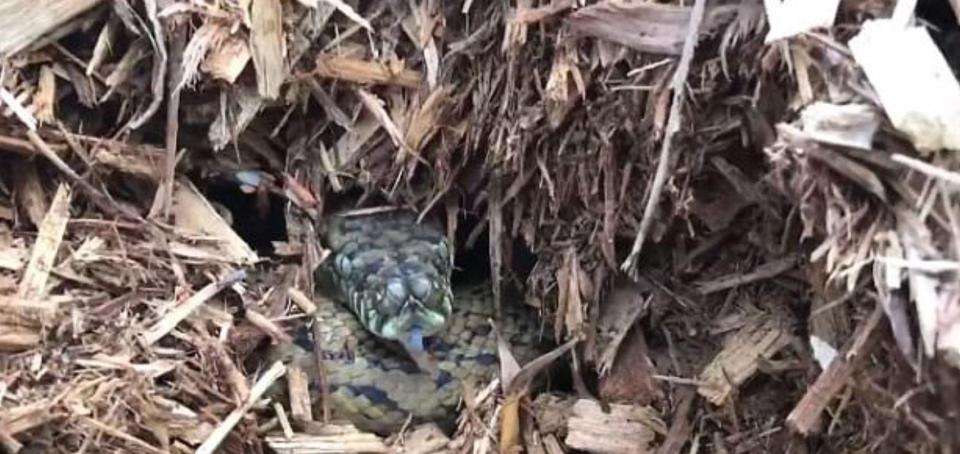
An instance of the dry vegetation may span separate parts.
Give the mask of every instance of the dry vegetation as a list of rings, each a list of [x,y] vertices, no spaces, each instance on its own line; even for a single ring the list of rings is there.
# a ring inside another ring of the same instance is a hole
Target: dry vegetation
[[[0,7],[0,449],[10,452],[427,452],[564,452],[572,448],[613,452],[949,452],[960,444],[960,200],[960,165],[952,153],[960,151],[960,31],[951,0],[921,1],[913,23],[914,1],[795,2],[731,0],[673,2],[541,0],[234,0],[4,0]],[[272,381],[304,382],[298,371],[279,364],[251,370],[245,359],[258,343],[287,341],[289,324],[311,312],[312,271],[327,257],[311,222],[340,205],[351,188],[442,217],[459,247],[489,251],[494,289],[519,286],[561,340],[578,339],[576,354],[560,357],[584,378],[574,391],[525,389],[525,382],[472,390],[457,434],[443,434],[426,425],[385,439],[331,423],[299,401],[284,407],[263,397]],[[241,210],[225,210],[224,192],[244,201]],[[530,267],[517,257],[525,250],[536,255]]]

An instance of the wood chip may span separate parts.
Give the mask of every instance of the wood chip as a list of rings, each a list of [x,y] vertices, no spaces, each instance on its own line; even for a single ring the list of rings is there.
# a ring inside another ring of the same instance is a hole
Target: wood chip
[[[46,284],[61,244],[70,216],[69,211],[71,200],[71,192],[65,184],[61,184],[39,229],[37,240],[34,245],[30,260],[20,283],[17,296],[24,299],[40,299],[47,294]]]
[[[252,57],[249,48],[248,43],[238,36],[229,36],[220,43],[220,45],[210,50],[206,55],[201,67],[203,71],[218,79],[231,83],[235,83],[237,79],[249,63]]]
[[[926,29],[921,26],[907,26],[894,19],[876,19],[864,23],[859,34],[850,40],[849,45],[851,51],[877,93],[888,116],[895,127],[910,137],[916,147],[922,151],[934,151],[946,148],[955,151],[960,151],[960,129],[955,126],[960,123],[960,86],[949,65]]]
[[[768,359],[790,343],[790,335],[778,318],[769,314],[758,314],[750,317],[742,328],[728,337],[725,341],[722,349],[703,370],[699,378],[703,382],[698,388],[698,393],[715,405],[723,405],[731,396],[737,387],[747,381],[757,371],[761,359]]]
[[[305,371],[295,364],[291,364],[288,369],[287,380],[287,389],[289,396],[291,415],[294,420],[299,422],[310,421],[314,420],[312,412],[312,401],[309,388],[310,379]]]
[[[426,454],[447,452],[446,449],[451,440],[436,424],[431,423],[418,426],[411,432],[403,437],[403,446],[395,449],[404,454]]]
[[[824,102],[816,102],[801,111],[801,121],[805,135],[820,142],[842,146],[867,150],[872,149],[874,136],[879,128],[881,118],[873,107],[865,104],[847,104],[841,105]]]
[[[816,28],[828,28],[832,26],[841,0],[765,0],[764,5],[770,26],[765,40],[768,44],[780,39],[791,37]]]
[[[321,77],[336,79],[363,85],[393,85],[413,89],[419,86],[423,76],[417,71],[406,68],[402,63],[389,64],[360,59],[355,57],[332,54],[321,54],[316,61],[316,66],[313,73]]]
[[[283,9],[279,0],[252,0],[251,11],[251,32],[249,40],[249,46],[257,76],[257,86],[259,95],[269,100],[277,99],[280,95],[280,87],[284,82],[288,73],[284,55],[283,18]]]
[[[670,55],[680,55],[688,32],[688,27],[691,21],[691,8],[651,2],[633,3],[614,0],[608,0],[582,8],[571,14],[565,21],[571,28],[583,34],[608,40],[642,52]],[[709,9],[700,33],[705,33],[719,24],[724,16],[729,17],[729,9],[713,7]]]
[[[26,48],[48,33],[101,3],[101,0],[5,0],[0,3],[0,58],[6,58]]]
[[[185,301],[177,306],[160,320],[146,331],[143,335],[143,339],[146,345],[151,345],[171,332],[178,324],[184,320],[208,300],[224,289],[243,279],[246,274],[242,271],[238,271],[230,274],[224,278],[217,282],[210,283]]]
[[[573,405],[568,423],[568,433],[564,442],[571,448],[578,449],[588,452],[603,453],[638,453],[653,452],[651,445],[657,435],[666,433],[665,425],[651,408],[645,407],[610,404],[610,413],[605,412],[598,402],[592,400],[580,399]]]
[[[291,439],[281,435],[266,435],[265,440],[269,447],[279,453],[296,454],[354,453],[387,453],[388,449],[381,439],[371,434],[314,435],[300,434],[295,434]]]

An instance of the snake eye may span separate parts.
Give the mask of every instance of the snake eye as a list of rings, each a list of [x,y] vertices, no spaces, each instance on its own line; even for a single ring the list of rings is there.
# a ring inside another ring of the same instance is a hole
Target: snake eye
[[[348,276],[350,275],[353,267],[351,262],[349,258],[344,255],[338,255],[336,262],[336,267],[338,271],[341,275]]]
[[[412,278],[409,282],[411,291],[414,297],[422,301],[425,301],[431,293],[432,287],[430,280],[424,276],[419,276]]]
[[[435,248],[438,255],[445,261],[449,259],[449,247],[446,238],[442,238],[436,245]]]
[[[396,302],[400,302],[406,299],[407,295],[406,289],[402,281],[394,279],[387,283],[387,292],[391,299]]]

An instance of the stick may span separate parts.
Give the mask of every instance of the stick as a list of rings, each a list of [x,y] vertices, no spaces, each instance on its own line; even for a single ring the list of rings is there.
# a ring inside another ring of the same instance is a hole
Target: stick
[[[704,15],[705,7],[705,0],[696,0],[691,13],[690,24],[679,63],[671,83],[671,87],[674,94],[658,164],[640,226],[629,255],[621,265],[621,270],[625,272],[635,272],[637,259],[640,253],[647,234],[652,224],[655,209],[660,200],[663,188],[670,170],[672,140],[680,126],[682,105],[685,98],[685,86],[694,52],[699,36],[700,25]]]
[[[151,345],[166,335],[171,331],[182,321],[208,300],[225,288],[245,278],[245,273],[242,269],[234,272],[217,282],[209,284],[192,296],[185,302],[175,308],[152,327],[145,332],[143,336],[144,341],[147,346]]]
[[[281,361],[276,361],[254,385],[247,399],[237,408],[231,412],[200,446],[195,452],[195,454],[212,454],[241,419],[260,399],[274,382],[286,373],[286,369]]]

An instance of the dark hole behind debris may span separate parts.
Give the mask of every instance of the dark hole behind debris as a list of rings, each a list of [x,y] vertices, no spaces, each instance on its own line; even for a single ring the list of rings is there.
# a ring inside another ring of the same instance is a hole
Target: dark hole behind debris
[[[233,218],[232,226],[238,235],[242,238],[260,255],[272,255],[274,251],[272,242],[286,240],[286,223],[284,215],[284,200],[275,194],[245,193],[233,182],[215,180],[206,182],[204,186],[204,191],[211,201],[221,204],[229,211]]]
[[[915,11],[918,18],[929,23],[933,27],[928,27],[929,32],[940,49],[955,75],[960,76],[960,26],[949,0],[919,0]]]

